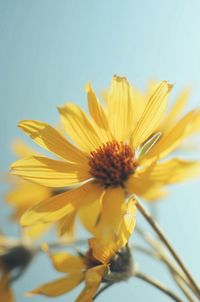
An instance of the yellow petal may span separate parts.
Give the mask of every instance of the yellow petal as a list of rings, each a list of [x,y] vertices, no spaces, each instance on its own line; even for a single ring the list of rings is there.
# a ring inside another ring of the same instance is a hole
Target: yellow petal
[[[83,273],[80,272],[75,274],[70,274],[70,275],[64,278],[61,278],[56,280],[42,285],[37,288],[29,293],[28,294],[29,296],[36,295],[42,295],[50,297],[55,297],[66,293],[70,291],[81,283],[83,279]]]
[[[78,272],[81,271],[86,268],[86,266],[83,260],[81,257],[72,255],[65,252],[60,252],[58,253],[52,254],[50,253],[49,255],[51,259],[53,265],[55,269],[61,272],[72,273]]]
[[[18,208],[22,207],[27,208],[38,202],[39,202],[48,198],[52,195],[52,191],[49,188],[36,184],[25,181],[21,180],[23,181],[19,181],[16,185],[15,188],[13,188],[11,192],[9,192],[6,196],[6,200],[10,205],[16,207],[14,208]]]
[[[120,141],[124,141],[127,139],[133,128],[132,119],[133,121],[133,93],[132,88],[126,78],[117,76],[114,76],[111,83],[110,91],[108,97],[108,111],[109,123],[111,131],[116,139]]]
[[[147,140],[156,129],[160,123],[163,117],[166,107],[169,93],[172,88],[172,85],[168,84],[167,82],[163,81],[157,88],[151,96],[148,101],[144,111],[134,131],[133,132],[131,139],[131,144],[134,148],[137,147]]]
[[[108,97],[109,93],[107,89],[102,89],[104,90],[101,90],[100,94],[101,100],[102,98],[103,103],[108,103]]]
[[[115,251],[119,250],[127,244],[129,239],[133,232],[136,224],[136,209],[135,202],[134,198],[131,198],[126,205],[126,210],[123,216],[123,218],[119,226],[119,229],[117,234],[116,235],[117,240],[114,241],[114,242],[115,248],[114,246]]]
[[[136,222],[136,208],[135,203],[133,199],[130,199],[128,203],[126,205],[126,210],[120,222],[119,221],[119,226],[117,230],[115,230],[115,234],[114,238],[109,241],[105,241],[104,237],[100,238],[93,238],[89,240],[89,243],[91,248],[93,252],[93,256],[102,263],[109,263],[110,259],[123,247],[126,245],[130,237],[133,232]]]
[[[73,212],[65,216],[57,222],[57,230],[58,236],[62,236],[65,235],[69,236],[66,238],[73,240],[75,235],[75,223],[77,212],[75,209]]]
[[[93,301],[92,297],[93,298],[97,291],[101,283],[102,279],[105,274],[107,270],[107,266],[105,265],[100,265],[87,270],[85,277],[85,281],[86,285],[85,289],[84,289],[76,300],[76,302],[91,302]]]
[[[64,187],[79,183],[86,180],[90,178],[88,171],[87,165],[83,163],[78,164],[72,163],[63,162],[43,157],[36,156],[32,156],[21,160],[19,160],[12,164],[11,168],[12,170],[12,174],[20,176],[27,180],[32,181],[44,186],[53,187]]]
[[[95,235],[99,238],[103,237],[105,242],[108,242],[115,239],[115,236],[118,231],[119,225],[124,214],[126,210],[124,191],[121,187],[116,187],[118,188],[111,188],[106,190],[102,200],[102,211],[100,215],[99,222],[96,227]]]
[[[145,92],[145,97],[147,98],[146,101],[147,102],[148,100],[157,88],[162,82],[163,81],[152,79],[150,80],[149,80],[147,84],[147,88]]]
[[[86,286],[89,287],[93,287],[93,286],[98,284],[102,279],[107,269],[107,265],[99,265],[97,266],[92,268],[88,270],[87,270],[85,278]]]
[[[200,110],[194,110],[190,112],[177,123],[171,130],[168,134],[163,136],[158,142],[150,151],[145,157],[144,160],[145,161],[148,159],[154,160],[154,158],[159,159],[161,159],[165,157],[177,148],[178,145],[185,139],[189,136],[199,131],[200,129]]]
[[[168,193],[163,187],[158,186],[154,185],[156,186],[153,186],[146,191],[146,192],[142,194],[142,198],[146,200],[151,202],[155,202],[159,200],[163,199],[167,197]]]
[[[21,121],[19,124],[19,128],[21,129],[27,134],[39,145],[47,150],[68,161],[79,163],[81,159],[81,161],[86,161],[86,158],[84,154],[74,146],[67,141],[58,131],[49,125],[45,123],[39,121],[29,120],[24,120],[26,121]]]
[[[126,189],[129,194],[134,194],[142,197],[147,195],[149,191],[150,190],[151,190],[154,185],[155,188],[155,183],[147,177],[146,179],[143,174],[142,178],[141,175],[139,172],[129,177],[129,178],[126,183]],[[158,184],[156,184],[156,189],[158,186]]]
[[[147,170],[141,171],[140,177],[144,180],[148,180],[155,183],[159,184],[167,184],[180,182],[200,176],[200,162],[194,161],[189,161],[177,159],[173,159],[157,164],[159,163],[152,164]]]
[[[176,100],[174,104],[167,115],[163,122],[163,123],[159,129],[159,131],[162,127],[162,132],[166,132],[177,120],[185,107],[186,104],[189,98],[190,91],[191,90],[187,88],[182,91]]]
[[[105,113],[96,96],[94,92],[90,83],[87,83],[86,87],[85,88],[88,95],[88,104],[89,112],[91,116],[97,125],[101,128],[105,130],[109,130],[109,128],[107,118]]]
[[[88,96],[88,106],[91,117],[93,118],[94,124],[96,126],[96,130],[99,135],[103,144],[113,139],[109,129],[108,119],[105,112],[97,98],[94,92],[90,83],[89,83],[85,86]]]
[[[37,152],[36,151],[29,147],[26,143],[19,139],[15,139],[12,143],[12,147],[14,154],[16,154],[19,158],[24,157],[31,156],[29,155],[33,155]]]
[[[99,138],[94,128],[83,111],[77,106],[71,103],[70,103],[58,108],[59,112],[61,116],[61,120],[64,126],[67,133],[74,142],[83,150],[89,153],[99,147],[102,143]]]
[[[103,188],[95,186],[92,182],[88,182],[80,187],[57,195],[36,205],[31,208],[22,216],[21,221],[22,226],[29,226],[34,224],[38,222],[43,222],[47,223],[56,221],[73,212],[80,209],[80,208],[89,204],[96,201],[103,192]]]
[[[115,255],[118,250],[119,249],[115,249],[116,246],[113,239],[112,240],[108,242],[107,239],[105,242],[104,238],[91,238],[89,241],[90,249],[91,247],[93,257],[103,264],[108,264],[110,261]],[[117,241],[117,238],[116,239]]]
[[[134,112],[133,122],[135,127],[145,109],[150,97],[151,97],[154,92],[162,82],[163,81],[160,81],[150,80],[147,87],[147,91],[143,92],[144,91],[140,91],[134,87],[133,90],[133,98],[134,106],[133,104]],[[158,130],[159,132],[160,130],[160,126]]]
[[[9,274],[5,273],[4,275],[3,273],[1,277],[0,275],[0,300],[3,302],[14,302],[15,300],[13,293],[9,285]]]
[[[146,106],[148,99],[145,95],[145,94],[140,91],[134,87],[133,90],[133,114],[131,124],[133,123],[134,127],[132,128],[134,129],[142,114]]]
[[[102,209],[102,196],[99,197],[101,198],[97,200],[88,206],[81,208],[79,212],[79,215],[81,222],[88,231],[95,235],[96,229],[96,225]]]
[[[141,175],[142,174],[136,173],[136,174],[130,177],[126,183],[126,189],[130,194],[134,194],[139,196],[146,200],[147,201],[155,201],[159,199],[164,198],[167,194],[163,187],[163,183],[159,182],[159,183],[154,181],[154,180],[149,178],[148,175],[145,178],[145,173]]]
[[[23,229],[24,236],[25,236],[32,240],[35,240],[42,236],[49,231],[52,226],[52,224],[45,224],[39,223],[33,226],[29,227]]]

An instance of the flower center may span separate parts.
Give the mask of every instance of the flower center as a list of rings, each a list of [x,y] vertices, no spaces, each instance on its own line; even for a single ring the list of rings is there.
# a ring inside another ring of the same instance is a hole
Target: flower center
[[[128,179],[129,175],[133,174],[136,167],[136,160],[133,152],[129,145],[123,142],[111,141],[103,145],[94,151],[90,153],[89,165],[90,167],[90,174],[101,184],[106,187],[113,186],[119,186],[117,185],[123,186],[124,181]]]

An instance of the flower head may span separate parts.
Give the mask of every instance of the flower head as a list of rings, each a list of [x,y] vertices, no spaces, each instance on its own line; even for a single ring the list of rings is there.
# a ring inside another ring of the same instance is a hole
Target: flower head
[[[79,212],[84,223],[89,224],[82,213],[86,207],[95,211],[89,210],[90,217],[89,225],[95,216],[94,227],[98,222],[108,226],[107,228],[114,229],[118,227],[120,219],[125,215],[125,200],[130,194],[135,194],[149,200],[153,200],[162,195],[164,185],[179,182],[198,175],[200,164],[195,161],[188,161],[175,158],[163,160],[181,144],[183,140],[200,129],[200,109],[193,110],[180,119],[175,121],[177,111],[173,108],[168,132],[163,124],[167,104],[172,85],[165,81],[157,83],[141,106],[138,101],[138,95],[125,78],[114,76],[112,80],[110,89],[104,107],[98,100],[90,84],[86,86],[88,97],[89,118],[78,106],[70,103],[58,108],[66,132],[73,143],[70,142],[51,126],[42,122],[27,120],[19,123],[19,127],[33,139],[39,145],[61,158],[61,160],[56,160],[40,156],[32,156],[15,162],[12,166],[12,173],[31,181],[48,187],[61,188],[76,185],[74,189],[52,197],[34,206],[22,216],[21,223],[25,226],[32,225],[39,221],[47,223],[59,220],[74,212]]]
[[[48,252],[50,258],[56,270],[66,274],[64,277],[42,285],[29,293],[29,295],[33,295],[38,294],[53,297],[64,294],[68,292],[77,286],[82,282],[85,282],[85,286],[79,297],[75,300],[78,302],[86,302],[91,301],[98,290],[102,282],[116,282],[123,281],[131,277],[134,269],[131,254],[127,242],[135,226],[135,207],[134,203],[131,199],[126,206],[127,216],[123,219],[116,233],[106,238],[103,236],[104,230],[101,226],[98,226],[98,231],[99,237],[91,238],[89,241],[89,249],[85,254],[81,253],[78,255],[72,255],[65,252],[61,252],[53,254]]]

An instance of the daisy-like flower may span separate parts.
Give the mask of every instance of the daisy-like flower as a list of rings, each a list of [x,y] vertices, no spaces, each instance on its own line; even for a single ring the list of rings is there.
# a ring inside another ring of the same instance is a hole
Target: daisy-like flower
[[[11,302],[15,301],[14,295],[12,291],[11,284],[13,282],[20,277],[30,262],[33,256],[31,249],[27,246],[23,244],[19,244],[19,242],[10,238],[0,235],[0,301]]]
[[[96,237],[89,240],[89,249],[86,254],[80,253],[76,256],[65,252],[61,252],[53,254],[48,253],[55,269],[62,273],[66,274],[64,277],[42,285],[29,293],[30,296],[39,294],[51,297],[62,295],[70,291],[82,282],[85,282],[85,286],[79,297],[75,300],[78,302],[88,302],[92,300],[102,282],[118,282],[126,280],[133,276],[134,268],[132,261],[130,249],[127,244],[128,240],[134,229],[135,225],[135,215],[136,209],[134,203],[131,199],[126,206],[126,214],[123,218],[117,230],[114,233],[112,237],[111,235],[108,242],[104,237]],[[98,226],[98,233],[102,234],[103,229]]]
[[[60,189],[55,189],[44,186],[28,181],[19,178],[13,175],[9,180],[11,187],[9,191],[5,196],[6,202],[10,205],[13,210],[11,217],[11,221],[18,223],[22,215],[32,206],[36,204],[60,193],[64,190]],[[61,220],[56,224],[57,228],[58,234],[61,235],[68,233],[70,239],[74,238],[75,214],[74,212],[70,215],[69,215]],[[33,226],[24,229],[25,233],[30,239],[38,239],[38,237],[46,233],[54,224],[48,224],[38,223]],[[15,140],[12,145],[14,152],[17,156],[21,158],[29,156],[36,154],[36,151],[32,149],[26,144],[20,140]]]
[[[110,229],[116,229],[125,212],[125,201],[128,195],[134,194],[150,200],[162,194],[164,185],[180,182],[193,177],[199,174],[200,166],[197,161],[188,161],[175,158],[163,160],[183,142],[186,138],[200,129],[200,109],[193,110],[174,123],[170,130],[162,133],[159,128],[162,124],[168,100],[172,85],[164,81],[156,85],[148,97],[144,107],[138,115],[138,98],[131,86],[125,78],[114,76],[112,80],[110,89],[104,107],[98,100],[90,84],[86,87],[88,98],[89,117],[77,106],[71,103],[59,108],[61,119],[67,134],[73,143],[66,139],[52,127],[42,122],[29,120],[20,122],[18,126],[39,145],[61,158],[61,160],[56,160],[40,156],[32,156],[16,162],[12,165],[12,173],[44,186],[57,188],[77,185],[74,189],[45,200],[34,206],[23,215],[20,223],[24,226],[32,225],[39,221],[47,223],[59,220],[75,211],[80,212],[89,205],[91,217],[95,216],[99,223],[105,224],[108,220]],[[96,208],[92,214],[92,207]]]

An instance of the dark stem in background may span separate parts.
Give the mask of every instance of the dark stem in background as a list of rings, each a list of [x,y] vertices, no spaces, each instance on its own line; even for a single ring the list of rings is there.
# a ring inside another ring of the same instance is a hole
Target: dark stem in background
[[[143,216],[151,226],[157,234],[168,250],[174,258],[184,273],[190,283],[195,290],[199,298],[200,298],[200,289],[196,282],[189,271],[174,249],[171,244],[167,239],[163,232],[159,226],[154,220],[149,211],[140,203],[138,199],[136,201],[136,205],[138,209]]]

